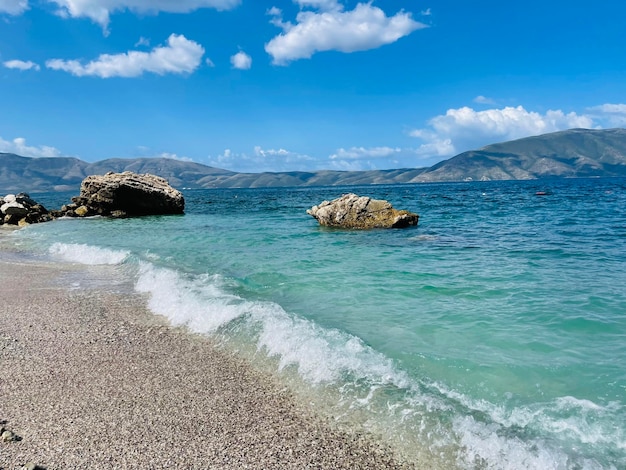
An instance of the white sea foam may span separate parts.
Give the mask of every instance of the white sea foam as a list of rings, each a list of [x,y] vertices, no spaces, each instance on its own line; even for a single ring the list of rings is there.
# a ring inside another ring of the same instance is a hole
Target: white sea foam
[[[347,376],[358,379],[365,378],[373,384],[387,384],[402,388],[409,387],[409,380],[406,374],[398,370],[388,358],[364,344],[360,339],[337,330],[322,328],[308,320],[289,315],[276,304],[273,308],[254,311],[253,318],[263,324],[258,342],[259,346],[265,348],[270,356],[279,356],[281,369],[291,364],[296,366],[301,376],[311,383],[337,382]]]
[[[515,437],[502,435],[501,428],[495,423],[488,424],[476,421],[473,417],[458,415],[454,421],[454,429],[458,435],[462,451],[459,455],[458,464],[463,468],[480,468],[498,470],[566,470],[572,468],[579,468],[587,470],[601,470],[601,466],[593,462],[585,462],[582,467],[573,467],[568,456],[559,450],[551,449],[545,442],[533,441],[524,441]]]
[[[358,338],[336,330],[322,328],[313,322],[287,313],[280,305],[270,302],[250,301],[226,292],[223,278],[217,275],[185,276],[174,270],[156,267],[152,263],[142,262],[140,266],[139,275],[136,285],[137,291],[149,294],[149,307],[154,313],[165,316],[175,325],[185,325],[195,332],[210,333],[238,318],[246,317],[251,330],[258,326],[258,349],[264,349],[269,356],[278,356],[280,369],[293,365],[306,381],[315,384],[339,381],[344,375],[349,374],[357,378],[366,378],[377,384],[392,384],[398,387],[409,386],[408,376],[395,368],[391,360],[367,346]]]
[[[305,381],[313,385],[332,383],[339,385],[346,381],[367,383],[367,389],[360,397],[352,396],[353,406],[367,409],[381,387],[390,386],[407,391],[404,403],[387,403],[389,414],[400,416],[404,426],[409,421],[417,419],[415,429],[423,425],[418,408],[427,412],[452,412],[451,402],[461,405],[461,411],[454,412],[450,430],[435,439],[447,446],[455,440],[460,448],[456,463],[462,468],[472,468],[479,461],[484,469],[556,470],[574,468],[589,470],[609,468],[591,460],[568,455],[545,439],[545,435],[557,439],[565,438],[574,445],[592,445],[615,446],[615,440],[624,438],[612,435],[588,414],[615,412],[589,401],[566,397],[531,407],[509,407],[471,398],[440,385],[431,384],[446,400],[419,390],[420,386],[388,358],[369,347],[358,338],[338,330],[323,328],[312,321],[289,314],[279,305],[271,302],[253,301],[228,293],[225,279],[217,275],[187,276],[171,269],[158,267],[148,262],[141,262],[136,286],[137,291],[149,294],[149,307],[154,313],[166,316],[173,325],[185,325],[195,332],[212,333],[236,319],[244,320],[243,324],[256,338],[258,350],[277,358],[279,369],[294,367]],[[544,436],[544,440],[518,436],[518,430]],[[478,420],[473,416],[476,411],[487,418]]]
[[[547,439],[531,439],[519,437],[512,435],[496,423],[489,424],[477,421],[473,417],[466,415],[458,415],[454,421],[454,429],[458,436],[462,451],[459,455],[458,464],[464,468],[474,468],[476,462],[482,462],[481,468],[504,470],[568,470],[572,469],[589,470],[615,470],[622,468],[623,462],[619,463],[608,462],[606,457],[597,460],[590,457],[583,457],[578,454],[579,445],[572,441],[569,446],[554,446],[555,435]],[[563,450],[568,448],[571,452],[567,453]]]
[[[389,386],[407,392],[401,402],[387,402],[387,413],[400,418],[401,425],[410,427],[434,441],[430,448],[456,443],[458,452],[456,464],[461,468],[476,468],[512,470],[557,470],[575,468],[583,470],[617,469],[590,459],[567,454],[549,441],[546,435],[558,440],[565,439],[573,445],[600,446],[622,451],[626,446],[626,437],[605,428],[612,412],[621,417],[624,410],[571,397],[561,397],[549,403],[512,407],[475,399],[439,384],[429,384],[445,399],[421,390],[419,385],[385,356],[369,347],[358,338],[338,330],[323,328],[314,322],[291,314],[275,303],[248,300],[230,293],[225,279],[218,275],[186,275],[172,269],[158,267],[150,262],[140,262],[135,289],[140,292],[149,294],[149,307],[154,313],[165,316],[174,325],[185,325],[194,332],[212,333],[236,319],[244,319],[244,327],[254,334],[258,349],[277,359],[279,369],[294,367],[303,380],[313,385],[332,383],[340,386],[345,381],[367,383],[366,389],[351,398],[353,404],[347,408],[368,409],[382,387]],[[54,243],[48,251],[66,261],[92,265],[117,265],[128,259],[130,252],[77,244]],[[449,431],[440,427],[437,438],[430,429],[425,430],[421,412],[449,412],[455,408],[450,403],[458,403],[463,411],[455,411]],[[519,437],[518,429],[544,438]],[[477,412],[488,419],[477,419],[473,414]],[[354,388],[348,386],[347,393],[354,392]]]
[[[221,326],[246,313],[246,303],[236,296],[228,294],[219,287],[220,281],[220,276],[200,276],[196,278],[185,278],[175,271],[170,269],[156,267],[150,263],[144,262],[140,264],[139,275],[136,285],[137,291],[149,294],[149,308],[155,313],[167,317],[173,325],[185,325],[193,331],[201,333],[210,333],[215,331]]]
[[[49,253],[66,261],[88,265],[114,265],[121,264],[131,254],[127,251],[123,250],[115,250],[93,246],[85,244],[67,244],[56,242],[49,249]]]
[[[473,462],[480,461],[489,469],[555,470],[577,468],[586,470],[607,469],[617,469],[614,465],[577,455],[575,450],[585,446],[589,448],[613,450],[618,453],[626,444],[620,425],[624,412],[623,407],[616,404],[603,406],[587,400],[570,397],[560,397],[549,402],[515,406],[497,405],[485,400],[475,399],[437,384],[436,388],[439,392],[460,404],[466,411],[458,413],[452,423],[463,452],[459,454],[459,461],[469,468]],[[476,412],[488,418],[479,420],[473,416]],[[565,448],[573,449],[573,454],[566,454]],[[554,446],[554,441],[560,441],[562,445]],[[599,460],[606,459],[598,455]],[[524,434],[523,441],[520,433]]]

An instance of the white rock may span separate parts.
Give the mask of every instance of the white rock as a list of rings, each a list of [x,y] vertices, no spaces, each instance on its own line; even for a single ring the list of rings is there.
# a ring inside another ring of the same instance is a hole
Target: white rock
[[[9,203],[16,202],[16,196],[13,194],[7,194],[3,199],[5,203]]]
[[[23,205],[17,202],[13,201],[14,202],[8,202],[4,204],[0,207],[0,212],[1,212],[7,215],[25,215],[29,212]]]

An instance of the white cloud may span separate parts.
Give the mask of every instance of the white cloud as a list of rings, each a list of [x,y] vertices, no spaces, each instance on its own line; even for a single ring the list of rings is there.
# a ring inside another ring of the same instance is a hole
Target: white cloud
[[[283,14],[281,9],[274,6],[266,11],[266,14],[272,17],[270,23],[279,28],[286,30],[293,26],[290,22],[283,22]]]
[[[333,154],[328,157],[332,168],[337,170],[348,171],[378,170],[398,168],[412,168],[431,165],[425,163],[425,160],[434,158],[448,155],[449,147],[449,143],[443,142],[438,142],[430,144],[425,144],[417,148],[405,148],[384,146],[367,148],[363,147],[352,147],[348,149],[340,148]]]
[[[3,64],[6,68],[22,70],[22,71],[26,70],[30,70],[30,69],[38,71],[40,70],[40,66],[32,61],[12,60],[3,62]]]
[[[142,36],[141,36],[137,42],[135,43],[135,47],[143,46],[148,47],[150,46],[150,40]]]
[[[296,3],[300,5],[301,8],[310,7],[321,10],[325,11],[338,10],[342,10],[342,5],[336,0],[295,0]]]
[[[427,137],[421,139],[425,141],[418,147],[413,150],[417,158],[421,160],[425,160],[429,159],[438,161],[455,153],[455,148],[450,138],[448,138],[432,134]],[[417,137],[417,135],[411,135]]]
[[[28,9],[28,0],[0,0],[0,13],[7,13],[11,15],[18,15],[22,13]]]
[[[607,104],[609,103],[589,108],[591,110],[595,110],[607,113],[626,114],[626,104]]]
[[[489,98],[482,95],[478,95],[480,96],[475,97],[473,101],[476,103],[481,104],[495,105],[497,103],[491,98]]]
[[[264,149],[259,146],[254,146],[254,156],[251,160],[262,169],[257,171],[292,171],[301,170],[304,164],[308,166],[315,162],[314,158],[308,155],[287,150],[282,148],[276,149]]]
[[[390,162],[398,162],[397,158],[403,151],[399,148],[384,147],[374,147],[370,148],[360,147],[352,147],[348,149],[340,148],[333,154],[329,156],[332,168],[344,171],[358,171],[366,169],[377,169],[382,160],[384,168],[389,168]]]
[[[21,156],[37,158],[46,157],[59,157],[64,156],[58,149],[48,146],[33,147],[26,144],[26,139],[20,137],[16,138],[11,141],[6,141],[0,137],[0,152],[17,154]]]
[[[449,155],[460,152],[480,148],[493,143],[572,128],[589,128],[594,127],[593,119],[587,115],[580,115],[573,112],[565,113],[560,110],[549,110],[544,114],[528,111],[521,106],[477,111],[468,107],[448,110],[445,115],[436,116],[429,121],[429,128],[411,130],[410,135],[421,139],[425,145],[440,149],[446,149]]]
[[[291,155],[295,155],[293,153],[281,148],[277,150],[273,149],[264,150],[259,146],[255,146],[254,151],[255,155],[263,158],[280,156],[281,157],[288,157]]]
[[[195,161],[192,158],[184,156],[180,156],[176,153],[164,151],[156,151],[151,148],[152,147],[140,145],[136,147],[135,157],[136,156],[143,158],[164,158],[187,162],[191,162]],[[124,156],[119,158],[125,158]]]
[[[162,158],[171,159],[184,162],[191,162],[195,161],[190,157],[180,156],[175,153],[164,152],[162,153],[154,156],[154,158]]]
[[[241,0],[47,0],[57,4],[60,8],[60,14],[64,16],[79,17],[86,17],[100,24],[104,27],[108,26],[110,16],[113,12],[127,10],[135,11],[139,13],[157,13],[161,11],[173,13],[184,13],[203,8],[213,8],[219,10],[225,10],[233,8],[239,4]]]
[[[332,160],[345,159],[354,160],[387,158],[402,151],[400,148],[382,147],[365,148],[363,147],[353,147],[349,149],[339,148],[334,155],[333,153],[329,158]]]
[[[302,8],[307,6],[316,8],[321,11],[300,11],[297,15],[295,25],[283,22],[278,9],[272,9],[274,16],[271,23],[283,29],[283,33],[270,40],[265,46],[266,52],[272,56],[274,65],[285,65],[294,60],[308,58],[317,52],[335,50],[347,53],[372,49],[392,43],[418,29],[425,28],[425,24],[413,20],[410,13],[400,12],[390,18],[379,8],[369,3],[359,3],[352,11],[344,11],[343,6],[334,0],[296,0]]]
[[[233,68],[243,70],[247,70],[251,68],[252,64],[252,58],[244,52],[241,51],[230,57],[230,60]]]
[[[220,155],[216,157],[209,157],[207,165],[239,172],[249,172],[251,173],[268,172],[305,171],[304,167],[310,168],[313,164],[318,170],[315,159],[307,155],[301,154],[284,149],[264,149],[259,146],[255,146],[252,153],[237,153],[227,149]]]
[[[605,104],[588,108],[588,110],[595,119],[605,122],[610,127],[619,127],[626,126],[626,104],[610,104]]]
[[[84,65],[76,60],[69,60],[53,59],[46,62],[47,67],[56,70],[62,70],[77,76],[95,76],[103,78],[118,77],[136,77],[142,75],[145,71],[162,75],[168,73],[180,74],[193,72],[200,64],[205,49],[196,42],[187,39],[182,35],[172,34],[167,41],[167,45],[153,48],[151,52],[135,51],[114,55],[106,54],[100,55],[97,60],[92,61]]]

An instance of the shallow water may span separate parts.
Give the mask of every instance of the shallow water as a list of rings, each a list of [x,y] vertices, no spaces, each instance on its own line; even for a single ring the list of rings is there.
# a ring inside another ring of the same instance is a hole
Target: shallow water
[[[187,215],[120,220],[60,220],[11,233],[6,237],[25,250],[56,261],[117,266],[139,291],[149,294],[151,310],[196,331],[209,334],[246,355],[260,367],[271,368],[305,398],[344,425],[363,428],[381,436],[409,458],[419,460],[425,468],[563,469],[626,468],[626,228],[626,179],[593,179],[288,189],[200,190],[186,191]],[[319,227],[305,209],[348,192],[386,199],[396,207],[420,213],[419,227],[403,230],[348,231]],[[61,206],[70,196],[49,193],[35,198],[51,207]]]

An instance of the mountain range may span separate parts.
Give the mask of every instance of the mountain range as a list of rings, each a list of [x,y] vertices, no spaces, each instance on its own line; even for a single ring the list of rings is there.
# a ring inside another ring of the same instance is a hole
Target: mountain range
[[[90,163],[71,157],[31,158],[0,152],[0,190],[7,192],[37,192],[71,190],[78,190],[81,182],[87,175],[127,171],[156,174],[167,179],[172,186],[179,188],[236,188],[382,184],[459,181],[515,180],[554,177],[605,177],[626,176],[626,129],[573,129],[495,144],[463,153],[428,168],[361,171],[333,171],[265,173],[240,173],[211,167],[197,163],[161,158],[111,159]]]

